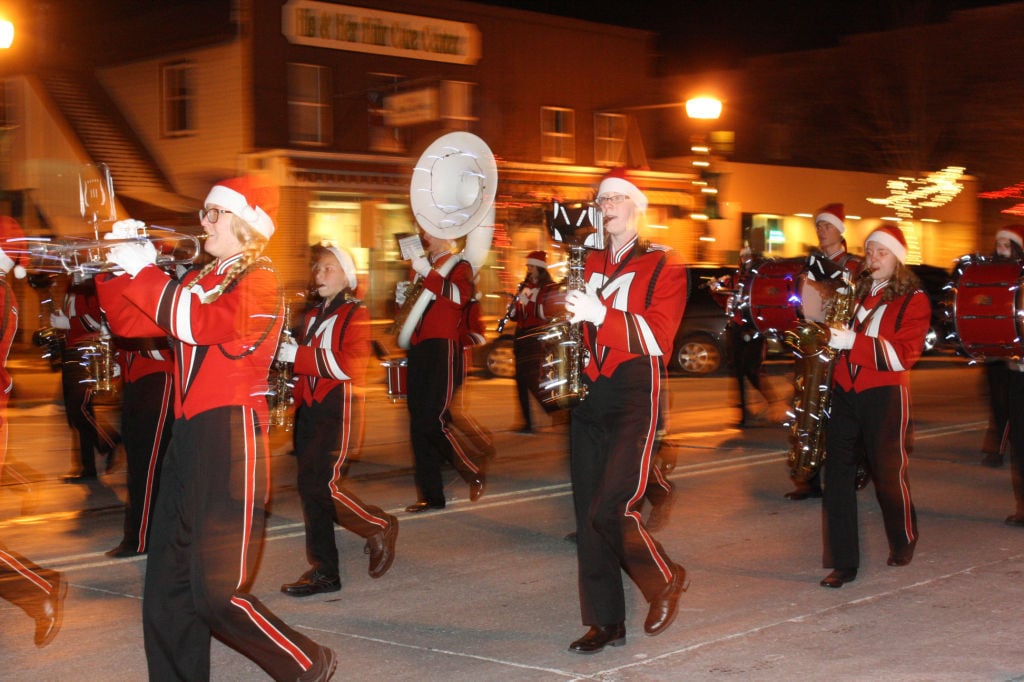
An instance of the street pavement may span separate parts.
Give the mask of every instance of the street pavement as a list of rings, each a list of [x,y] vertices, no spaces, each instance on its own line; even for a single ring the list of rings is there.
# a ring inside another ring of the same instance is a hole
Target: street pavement
[[[673,379],[671,430],[663,451],[678,458],[671,476],[678,494],[669,526],[655,535],[691,578],[675,623],[658,637],[643,636],[646,603],[627,578],[627,644],[588,657],[567,652],[568,643],[586,631],[579,621],[574,547],[564,536],[573,529],[564,424],[547,425],[534,435],[515,434],[514,390],[511,380],[469,380],[468,409],[494,436],[498,454],[490,468],[487,493],[473,504],[455,474],[448,476],[449,505],[442,511],[410,516],[401,510],[414,500],[404,405],[388,401],[379,375],[371,388],[364,447],[349,469],[351,491],[401,518],[397,562],[383,578],[372,580],[360,539],[340,529],[337,534],[342,558],[342,592],[300,599],[283,596],[278,587],[305,571],[302,525],[287,434],[274,434],[274,499],[262,563],[252,591],[285,621],[339,653],[338,680],[787,680],[791,679],[1024,680],[1017,607],[1024,602],[1024,531],[1002,525],[1012,505],[1008,470],[981,467],[978,450],[986,420],[978,370],[951,359],[928,364],[914,374],[916,441],[910,473],[922,536],[913,562],[902,568],[886,567],[887,548],[872,487],[859,493],[863,564],[857,581],[837,590],[822,588],[820,503],[786,501],[785,431],[772,423],[739,431],[726,377]],[[124,481],[123,466],[93,486],[68,486],[57,480],[71,462],[71,441],[52,378],[31,357],[15,356],[11,361],[19,387],[10,410],[9,469],[0,488],[0,535],[7,546],[64,573],[70,584],[62,631],[50,646],[39,651],[32,644],[32,621],[10,604],[0,602],[0,676],[12,680],[145,680],[140,614],[144,558],[112,560],[102,554],[119,541]],[[212,656],[213,680],[260,680],[268,677],[246,657],[215,641]],[[772,381],[783,388],[786,368],[774,370]],[[116,423],[116,410],[102,410],[100,415]]]

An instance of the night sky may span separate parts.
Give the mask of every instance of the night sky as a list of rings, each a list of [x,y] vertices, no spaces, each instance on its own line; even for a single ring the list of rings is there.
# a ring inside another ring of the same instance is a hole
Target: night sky
[[[1005,3],[987,0],[773,0],[472,0],[483,3],[560,15],[649,30],[659,33],[658,50],[664,57],[669,71],[733,66],[741,58],[755,55],[836,46],[845,35],[946,20],[954,10]]]

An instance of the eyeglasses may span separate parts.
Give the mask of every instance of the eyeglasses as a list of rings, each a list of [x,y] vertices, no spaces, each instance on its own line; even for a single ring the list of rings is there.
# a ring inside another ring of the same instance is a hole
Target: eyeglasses
[[[596,206],[600,207],[606,204],[612,205],[616,205],[620,204],[629,197],[624,194],[611,194],[607,195],[602,195],[597,197],[594,202]]]
[[[233,212],[224,209],[214,208],[207,209],[200,209],[198,213],[201,221],[205,219],[212,224],[217,223],[221,214],[229,214]]]

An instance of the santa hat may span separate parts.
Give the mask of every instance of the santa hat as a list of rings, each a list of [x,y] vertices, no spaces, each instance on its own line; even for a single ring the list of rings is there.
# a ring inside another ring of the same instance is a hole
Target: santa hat
[[[526,266],[534,266],[541,269],[547,269],[546,258],[546,252],[538,250],[539,251],[534,251],[528,254],[526,261]]]
[[[344,274],[346,275],[349,289],[354,290],[357,288],[357,272],[353,257],[348,251],[332,242],[322,242],[321,245],[338,260]]]
[[[877,241],[881,245],[893,253],[901,263],[905,263],[907,255],[907,243],[903,233],[899,228],[893,225],[882,225],[871,232],[865,241],[865,246],[872,241]]]
[[[844,222],[845,218],[844,205],[840,203],[831,203],[818,210],[814,220],[816,225],[820,221],[826,222],[834,226],[842,234],[846,231]]]
[[[648,204],[647,198],[632,181],[624,168],[614,168],[602,180],[598,189],[598,197],[609,194],[624,194],[632,198],[637,207],[641,211],[646,211]]]
[[[1024,248],[1024,225],[1015,224],[1003,227],[997,232],[995,238],[997,239],[1004,238],[1016,243],[1019,247]]]
[[[20,224],[13,218],[6,216],[0,216],[0,272],[5,274],[13,269],[16,278],[21,279],[26,277],[26,271],[29,261],[26,238]]]
[[[243,176],[218,182],[210,191],[205,200],[205,205],[215,205],[223,208],[238,216],[259,233],[268,239],[274,234],[275,227],[272,215],[277,209],[277,189],[260,181],[253,176]]]

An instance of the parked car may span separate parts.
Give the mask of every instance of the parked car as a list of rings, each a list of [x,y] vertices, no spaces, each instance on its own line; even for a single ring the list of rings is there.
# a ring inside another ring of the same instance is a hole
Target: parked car
[[[951,280],[951,273],[939,266],[923,265],[910,265],[911,270],[916,274],[921,281],[923,289],[929,297],[932,306],[931,315],[931,323],[925,339],[924,353],[934,353],[946,346],[952,332],[948,311],[948,291],[947,287]]]
[[[725,310],[725,299],[720,295],[713,295],[707,285],[712,281],[735,272],[736,267],[692,265],[687,268],[689,276],[688,297],[683,318],[676,334],[672,357],[669,363],[669,369],[687,375],[705,375],[715,372],[726,363],[726,343],[725,330],[728,319]]]
[[[487,376],[502,378],[515,378],[515,358],[513,344],[513,334],[503,333],[488,339],[486,343],[473,348],[473,363],[474,367],[485,372]]]

